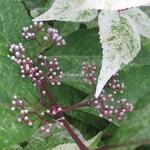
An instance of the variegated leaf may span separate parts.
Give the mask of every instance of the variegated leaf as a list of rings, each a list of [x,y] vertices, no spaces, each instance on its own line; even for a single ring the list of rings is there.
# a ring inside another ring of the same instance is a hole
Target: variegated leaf
[[[92,0],[55,0],[55,1],[51,8],[43,14],[32,20],[35,21],[56,20],[68,21],[81,22],[85,22],[89,21],[93,19],[97,16],[97,10],[119,10],[133,7],[142,6],[148,4],[150,1],[150,0],[140,0],[136,1],[130,0]]]
[[[50,9],[40,16],[32,20],[34,21],[38,21],[53,20],[69,21],[78,22],[85,22],[89,21],[93,19],[97,16],[98,12],[95,10],[88,10],[84,9],[84,5],[82,8],[82,4],[84,0],[83,1],[81,0],[56,0]]]
[[[138,8],[132,8],[134,9],[130,9],[122,12],[123,14],[127,14],[134,20],[134,24],[135,24],[138,30],[139,34],[141,34],[141,35],[146,37],[150,39],[150,18],[142,11]]]
[[[102,68],[101,66],[100,74],[98,80],[95,96],[97,98],[101,92],[104,86],[113,74],[114,74],[125,65],[132,61],[136,55],[137,55],[140,50],[140,37],[134,23],[130,17],[126,15],[121,15],[121,17],[120,18],[117,11],[110,11],[108,12],[104,11],[99,14],[99,18],[98,21],[100,29],[99,33],[100,35],[100,42],[102,43],[103,53]]]
[[[86,146],[92,148],[97,147],[97,145],[99,142],[101,138],[102,134],[102,132],[99,132],[98,134],[91,139],[83,143],[86,145]],[[69,143],[65,144],[59,145],[52,149],[53,150],[70,150],[68,149],[73,150],[79,150],[79,149],[76,143]]]

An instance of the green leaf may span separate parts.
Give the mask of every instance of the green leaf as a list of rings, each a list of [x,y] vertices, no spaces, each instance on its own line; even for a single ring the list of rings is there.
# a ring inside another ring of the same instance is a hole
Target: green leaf
[[[150,22],[150,18],[142,11],[138,8],[132,8],[134,9],[130,9],[128,10],[123,12],[123,14],[127,14],[133,19],[139,33],[140,34],[143,36],[144,36],[150,39],[150,33],[149,35],[150,31],[150,25],[149,27]]]
[[[86,10],[80,6],[82,3],[82,1],[70,0],[64,0],[63,2],[60,0],[55,0],[55,1],[50,9],[43,14],[38,17],[32,20],[35,21],[39,21],[54,20],[69,21],[80,22],[84,22],[89,21],[93,19],[97,16],[97,11],[95,10]]]
[[[93,126],[100,130],[100,131],[105,129],[105,127],[109,124],[108,121],[102,118],[98,117],[98,113],[97,116],[93,108],[88,109],[84,108],[80,108],[82,109],[77,109],[71,110],[66,112],[66,114],[70,116],[80,120],[85,123]]]
[[[28,10],[30,10],[35,9],[35,8],[44,6],[44,2],[41,1],[43,0],[33,0],[35,1],[27,0],[20,0],[25,6]]]
[[[150,103],[149,98],[150,92],[148,92],[148,93],[141,97],[137,102],[135,106],[135,108],[133,112],[128,119],[123,122],[120,126],[111,140],[110,139],[109,145],[113,145],[117,144],[118,146],[118,148],[116,147],[117,150],[126,150],[126,149],[130,150],[130,149],[132,150],[139,146],[150,142],[150,136],[149,131],[150,133],[150,128],[149,123],[150,125],[150,121],[149,114],[150,116],[150,111],[149,106],[150,108]],[[122,147],[123,146],[125,147]]]
[[[1,148],[9,147],[19,143],[22,142],[30,137],[34,132],[37,128],[39,121],[34,122],[32,127],[30,127],[25,123],[19,123],[18,124],[17,119],[20,115],[19,116],[20,109],[16,109],[15,112],[11,111],[12,100],[14,95],[18,95],[19,99],[23,99],[25,96],[27,101],[26,107],[27,109],[32,110],[38,100],[36,88],[33,86],[32,82],[28,79],[22,79],[20,74],[19,67],[14,61],[7,57],[9,53],[9,49],[10,45],[14,43],[17,44],[21,42],[22,44],[26,46],[29,44],[28,49],[29,50],[33,49],[35,45],[34,44],[30,45],[30,42],[26,42],[23,38],[21,40],[22,34],[21,36],[22,27],[29,25],[30,22],[31,24],[31,20],[23,6],[18,0],[6,0],[4,1],[0,1],[0,37],[0,77],[1,75],[0,82],[0,120],[1,124],[0,131],[0,142]],[[35,52],[34,54],[28,51],[27,52],[28,56],[35,56]],[[32,118],[33,120],[37,118],[38,117],[34,116]]]
[[[16,95],[21,99],[26,98],[27,103],[25,107],[29,110],[32,110],[34,105],[36,104],[38,99],[37,96],[37,92],[35,88],[29,79],[22,79],[19,72],[19,68],[17,64],[12,60],[8,57],[0,56],[0,70],[1,70],[0,74],[1,78],[0,83],[0,98],[1,96],[0,103],[0,120],[1,124],[0,131],[0,142],[1,148],[8,147],[12,145],[17,144],[25,140],[31,136],[34,132],[39,124],[39,119],[35,122],[34,122],[32,127],[29,127],[25,122],[19,123],[17,121],[18,117],[20,117],[20,109],[16,109],[15,112],[11,111],[11,106],[12,100],[14,95]],[[32,116],[33,120],[38,118],[36,116]]]
[[[120,19],[116,11],[111,11],[109,12],[101,12],[99,15],[99,19],[100,33],[99,31],[100,37],[100,42],[102,43],[103,53],[102,67],[100,71],[100,76],[99,74],[98,80],[95,97],[97,98],[99,95],[104,86],[110,77],[114,74],[125,65],[126,65],[131,61],[133,60],[140,50],[140,38],[136,28],[131,18],[125,15],[122,15]]]
[[[121,94],[115,95],[116,99],[120,99],[122,97],[126,98],[128,102],[134,103],[132,104],[135,105],[137,100],[139,99],[141,95],[142,95],[149,90],[150,80],[150,65],[138,65],[140,66],[135,66],[130,68],[130,69],[127,67],[120,71],[118,79],[123,82],[124,82],[125,85],[124,92],[125,93]]]
[[[98,144],[102,135],[102,132],[99,132],[97,135],[90,140],[83,143],[88,147],[91,148],[95,148]],[[59,145],[51,150],[69,150],[67,149],[75,150],[79,150],[78,146],[74,143],[66,143],[68,144]]]

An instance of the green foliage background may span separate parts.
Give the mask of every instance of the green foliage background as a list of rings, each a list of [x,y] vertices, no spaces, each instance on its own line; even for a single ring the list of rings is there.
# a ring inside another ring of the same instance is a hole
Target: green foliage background
[[[28,78],[24,79],[21,78],[18,65],[12,60],[7,57],[9,53],[9,48],[11,44],[17,44],[21,42],[25,46],[27,56],[33,58],[36,56],[38,49],[37,45],[32,41],[25,41],[21,35],[22,27],[29,26],[32,22],[31,18],[28,13],[34,16],[44,12],[54,2],[50,0],[46,3],[42,0],[0,0],[0,149],[11,150],[19,150],[23,149],[28,150],[32,149],[37,150],[45,150],[51,149],[60,144],[72,143],[73,141],[63,127],[61,130],[53,129],[53,136],[47,141],[44,136],[37,137],[36,134],[40,124],[39,120],[34,115],[33,117],[36,121],[32,127],[28,127],[25,123],[17,123],[17,118],[19,114],[19,109],[13,112],[10,110],[12,99],[15,94],[21,99],[25,96],[27,99],[27,108],[31,110],[33,109],[38,100],[36,88],[32,84],[32,83]],[[116,95],[115,98],[117,100],[123,97],[133,104],[135,108],[133,112],[129,114],[127,120],[124,121],[118,124],[118,122],[109,123],[103,118],[99,118],[97,113],[90,108],[82,108],[70,111],[68,111],[65,115],[70,124],[79,131],[76,131],[83,141],[90,139],[102,131],[102,139],[100,134],[99,137],[99,141],[93,146],[105,146],[119,144],[122,146],[114,149],[120,150],[125,149],[145,149],[138,146],[148,144],[150,143],[150,98],[150,40],[142,37],[142,48],[136,59],[123,69],[119,71],[119,79],[125,83],[124,94]],[[98,29],[95,25],[94,21],[82,24],[74,23],[68,23],[56,21],[50,23],[51,26],[58,29],[60,34],[65,36],[67,45],[60,47],[51,46],[49,50],[44,52],[43,54],[48,56],[49,60],[56,57],[62,70],[67,74],[80,74],[82,66],[82,62],[84,61],[88,64],[95,62],[97,66],[96,75],[97,77],[101,66],[102,54],[102,50],[99,42]],[[87,100],[93,89],[80,78],[62,78],[62,85],[59,87],[49,87],[54,97],[60,105],[65,106],[72,105]],[[113,138],[104,138],[110,136]]]

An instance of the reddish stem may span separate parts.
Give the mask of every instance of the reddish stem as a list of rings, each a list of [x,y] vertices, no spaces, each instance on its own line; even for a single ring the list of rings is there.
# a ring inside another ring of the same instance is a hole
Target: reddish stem
[[[66,119],[62,120],[62,121],[68,132],[73,139],[76,143],[80,149],[81,150],[88,150],[88,149],[82,142],[78,137],[74,131],[72,129]],[[41,85],[44,91],[46,91],[46,94],[53,106],[57,108],[58,107],[60,107],[58,105],[49,91],[45,85],[43,81],[41,84]],[[61,112],[59,112],[58,115],[60,118],[64,117],[63,113]]]
[[[65,112],[69,110],[71,110],[77,108],[82,107],[90,103],[88,102],[90,101],[86,101],[86,102],[78,104],[72,106],[68,106],[61,109],[63,109],[63,112]]]

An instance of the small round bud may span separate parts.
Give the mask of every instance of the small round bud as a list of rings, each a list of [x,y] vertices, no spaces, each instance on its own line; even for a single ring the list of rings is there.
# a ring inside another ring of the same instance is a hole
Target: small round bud
[[[44,56],[43,59],[46,60],[47,58],[47,56]]]
[[[104,113],[106,116],[108,113],[108,111],[105,110]]]
[[[56,72],[53,72],[53,76],[56,76]]]
[[[60,70],[60,67],[57,67],[56,70]]]
[[[110,101],[113,102],[114,100],[114,98],[111,98]]]
[[[96,104],[98,104],[98,101],[96,100],[93,102]]]
[[[29,124],[27,125],[32,126],[32,122],[31,121],[27,123]]]
[[[46,65],[42,62],[41,65],[42,66]]]
[[[19,103],[22,104],[22,100],[19,100]]]
[[[55,115],[56,113],[56,111],[52,111],[52,114]]]
[[[58,82],[57,81],[57,85],[60,85],[62,83]]]
[[[103,116],[103,114],[99,114],[99,117],[102,118]]]
[[[25,33],[22,33],[22,36],[25,36]]]
[[[13,98],[15,100],[17,100],[17,96],[15,94]]]
[[[105,108],[108,108],[108,105],[106,105]]]
[[[111,110],[109,110],[109,115],[113,114],[113,111]]]
[[[11,107],[11,110],[14,111],[15,109],[15,107]]]
[[[93,84],[91,83],[93,82],[89,81],[89,85]]]
[[[112,96],[112,94],[110,94],[109,93],[108,98],[111,98]]]
[[[21,77],[24,78],[25,78],[25,75],[23,73]]]
[[[15,105],[16,103],[16,101],[12,101],[12,104]]]
[[[118,120],[122,120],[122,118],[120,117],[118,117]]]
[[[21,111],[20,111],[21,116],[22,115],[26,112],[22,109]]]
[[[34,22],[34,27],[35,27],[39,24],[37,22]]]
[[[120,101],[118,99],[117,103],[120,104]]]
[[[118,92],[114,91],[112,92],[115,94]]]
[[[20,122],[23,120],[20,118],[18,118],[17,121]]]
[[[25,116],[24,119],[25,120],[27,121],[28,120],[28,116]]]
[[[38,58],[41,59],[42,57],[42,55],[39,55]]]
[[[47,41],[49,39],[47,38],[49,37],[45,36],[44,35],[43,40]]]
[[[48,134],[50,131],[49,129],[46,129],[45,132],[46,133]]]
[[[123,116],[125,114],[122,112],[120,112],[120,116]]]
[[[102,97],[102,100],[105,101],[107,99],[104,97]]]
[[[39,70],[39,74],[42,74],[42,70]]]
[[[51,85],[55,85],[55,83],[53,82],[51,82]]]
[[[15,54],[16,57],[19,58],[20,54],[21,53],[17,51]]]
[[[112,106],[110,106],[110,109],[114,109],[114,107]]]
[[[24,111],[25,114],[28,114],[28,110],[26,108]]]
[[[44,116],[44,112],[42,112],[41,115]]]
[[[50,111],[50,110],[46,110],[46,111],[49,115]]]
[[[31,25],[28,27],[31,29],[33,29],[33,26]]]
[[[48,124],[49,127],[53,126],[51,125],[53,124]]]
[[[43,131],[46,129],[42,126],[41,129]]]
[[[46,93],[46,91],[42,91],[42,94],[45,95]]]
[[[110,118],[107,120],[110,122],[112,122],[112,119]]]
[[[65,125],[61,122],[58,123],[62,126]]]
[[[59,107],[57,110],[58,112],[62,111],[62,108]]]
[[[114,113],[117,114],[118,112],[118,110],[114,110]]]
[[[43,22],[39,22],[39,27],[42,27],[43,26]]]

